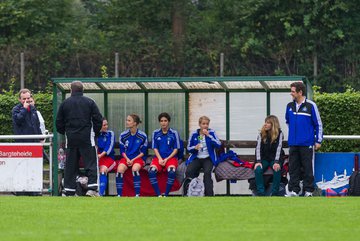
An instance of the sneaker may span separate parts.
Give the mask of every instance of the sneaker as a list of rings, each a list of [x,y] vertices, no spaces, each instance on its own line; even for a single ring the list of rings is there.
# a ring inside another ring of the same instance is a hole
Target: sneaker
[[[271,192],[269,196],[272,197],[276,197],[283,196],[281,195],[277,192],[278,193],[272,192]]]
[[[348,190],[349,189],[345,188],[343,189],[339,192],[339,196],[343,197],[347,196],[348,192]]]
[[[304,197],[313,197],[313,196],[312,192],[310,192],[306,191],[304,195]]]
[[[297,193],[293,191],[289,191],[286,195],[285,193],[285,197],[297,197],[300,195],[298,194]]]
[[[76,195],[76,193],[72,195],[67,194],[66,192],[62,192],[62,195],[60,196],[65,197],[75,197]]]
[[[100,196],[98,192],[93,190],[88,190],[85,195],[91,197],[99,197]]]
[[[326,197],[337,197],[338,196],[337,192],[336,192],[332,189],[331,188],[327,188],[325,192],[326,193]]]

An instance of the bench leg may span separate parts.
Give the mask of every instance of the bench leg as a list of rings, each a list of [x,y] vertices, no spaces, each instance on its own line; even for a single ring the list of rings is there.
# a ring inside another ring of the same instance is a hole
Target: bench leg
[[[230,188],[230,180],[226,180],[226,195],[229,196],[231,195]]]

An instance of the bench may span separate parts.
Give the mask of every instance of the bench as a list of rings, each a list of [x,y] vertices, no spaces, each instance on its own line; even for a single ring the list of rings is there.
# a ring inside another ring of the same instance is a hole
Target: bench
[[[232,165],[229,161],[226,161],[221,163],[216,167],[214,171],[216,180],[219,181],[226,180],[226,195],[231,195],[230,188],[230,183],[235,180],[248,180],[254,178],[254,173],[253,169],[242,167],[236,167]],[[233,149],[251,149],[253,154],[239,154],[237,155],[240,160],[249,162],[254,165],[255,159],[255,149],[258,141],[249,141],[231,140],[228,141],[222,141],[222,146],[223,144],[224,149],[228,150]],[[270,167],[269,169],[265,171],[264,176],[270,176],[274,173]],[[283,148],[288,148],[288,144],[286,140],[283,143]],[[286,173],[283,169],[283,172],[286,176]]]
[[[230,187],[230,183],[236,180],[247,180],[254,177],[254,173],[252,169],[243,167],[237,167],[233,166],[230,162],[226,161],[219,164],[214,170],[215,178],[217,182],[224,180],[226,181],[226,195],[231,195]],[[239,159],[250,162],[250,163],[254,163],[255,159],[255,150],[257,142],[255,141],[248,141],[230,140],[228,141],[222,140],[222,147],[220,151],[228,150],[236,148],[237,149],[253,149],[252,154],[238,154]],[[188,155],[186,153],[184,159],[180,161],[179,166],[177,170],[177,179],[180,184],[182,183],[186,169],[185,162]],[[114,172],[109,173],[109,182],[107,194],[111,195],[116,195],[115,180],[115,174],[116,170],[112,171]],[[146,159],[145,171],[148,171],[153,155],[149,154],[147,160]],[[265,175],[272,175],[272,170],[270,169],[265,172],[264,176]],[[287,142],[283,142],[283,147],[286,148],[288,147]],[[120,159],[120,155],[115,155],[116,160]],[[181,195],[181,192],[179,192],[174,195]],[[116,143],[115,147],[118,147],[120,144]],[[186,147],[186,142],[184,142],[184,146]],[[151,144],[148,145],[151,147]],[[178,189],[177,187],[174,189]]]

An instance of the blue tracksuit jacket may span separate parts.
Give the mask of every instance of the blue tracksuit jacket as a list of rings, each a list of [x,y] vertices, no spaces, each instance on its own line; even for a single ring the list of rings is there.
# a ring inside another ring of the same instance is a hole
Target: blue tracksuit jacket
[[[208,129],[210,135],[209,136],[205,136],[205,139],[209,154],[210,158],[215,166],[219,163],[219,159],[216,152],[216,148],[220,148],[221,144],[221,142],[215,133],[215,131],[211,129]],[[199,142],[199,138],[198,140],[200,129],[197,129],[197,130],[193,132],[189,138],[188,142],[187,149],[190,154],[190,155],[186,162],[186,165],[190,164],[196,157],[197,159],[198,150],[195,149],[195,147]]]
[[[296,111],[296,101],[291,102],[287,105],[286,110],[285,118],[289,128],[288,141],[288,146],[312,146],[316,143],[321,143],[323,138],[323,127],[322,123],[318,109],[316,105],[313,101],[306,99],[304,103],[302,103],[298,111]]]
[[[113,159],[115,159],[114,155],[115,153],[114,148],[115,140],[115,136],[113,131],[109,131],[109,130],[106,132],[100,132],[98,139],[98,152],[101,153],[105,151],[107,156]]]

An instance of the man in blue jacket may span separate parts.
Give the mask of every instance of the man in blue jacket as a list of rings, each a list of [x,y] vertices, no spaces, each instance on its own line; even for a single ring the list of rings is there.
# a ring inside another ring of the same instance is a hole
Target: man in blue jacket
[[[42,133],[40,127],[40,123],[37,112],[36,108],[31,104],[31,91],[28,89],[21,89],[18,96],[19,98],[19,103],[13,107],[12,112],[13,131],[15,135],[41,135]],[[15,195],[29,195],[34,196],[41,195],[41,193],[33,192],[16,192]],[[15,142],[40,142],[40,139],[16,139]]]
[[[320,148],[323,137],[323,128],[322,123],[318,109],[316,105],[313,101],[306,99],[305,95],[306,93],[306,86],[301,82],[295,82],[291,84],[291,95],[293,99],[293,102],[288,103],[285,116],[289,129],[288,139],[289,151],[289,172],[290,178],[288,187],[289,191],[288,196],[298,196],[300,191],[300,180],[302,175],[303,183],[303,187],[305,192],[304,197],[311,197],[314,190],[314,176],[313,172],[314,150],[318,150]]]
[[[40,123],[38,117],[36,108],[30,104],[31,94],[30,90],[26,89],[21,89],[19,93],[19,101],[20,103],[15,106],[12,110],[12,117],[14,133],[16,135],[41,135],[42,133],[40,129]],[[39,142],[39,139],[22,139],[20,140],[15,140],[18,142]]]

